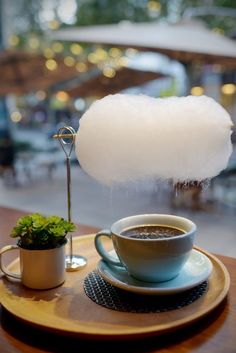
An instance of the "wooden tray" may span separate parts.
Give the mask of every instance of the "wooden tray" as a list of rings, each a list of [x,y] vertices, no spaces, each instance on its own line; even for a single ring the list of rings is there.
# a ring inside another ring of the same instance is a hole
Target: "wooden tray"
[[[65,283],[60,287],[50,290],[42,291],[30,290],[23,286],[17,281],[13,281],[3,277],[0,281],[0,300],[3,307],[18,318],[44,329],[56,331],[60,333],[82,337],[105,339],[114,338],[119,339],[123,339],[156,335],[182,327],[194,322],[212,311],[226,297],[230,283],[229,275],[224,265],[214,256],[198,248],[198,250],[204,253],[212,261],[213,269],[209,279],[209,286],[207,291],[202,297],[191,304],[177,310],[159,313],[130,313],[114,311],[103,307],[95,303],[86,296],[83,289],[83,281],[88,272],[96,268],[99,258],[94,247],[94,235],[74,237],[74,252],[88,257],[88,263],[86,267],[80,271],[67,273]],[[19,260],[17,259],[8,266],[12,270],[19,269]]]

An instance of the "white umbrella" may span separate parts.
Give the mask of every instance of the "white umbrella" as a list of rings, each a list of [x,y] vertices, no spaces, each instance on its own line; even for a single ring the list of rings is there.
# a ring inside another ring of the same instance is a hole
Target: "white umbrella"
[[[167,55],[175,59],[185,62],[190,62],[193,60],[199,60],[205,63],[217,63],[226,65],[232,67],[236,67],[236,43],[232,40],[226,37],[211,31],[205,27],[200,22],[192,21],[182,21],[175,24],[170,24],[153,22],[147,23],[138,23],[122,22],[118,24],[101,25],[60,30],[51,33],[51,38],[56,40],[71,41],[75,41],[89,43],[95,43],[113,46],[127,47],[131,47],[143,50],[147,50],[156,51]]]

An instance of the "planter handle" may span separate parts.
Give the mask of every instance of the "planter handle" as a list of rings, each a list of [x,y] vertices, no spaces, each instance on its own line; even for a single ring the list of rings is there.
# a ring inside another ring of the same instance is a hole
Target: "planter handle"
[[[21,275],[18,274],[13,272],[9,271],[3,263],[3,257],[2,255],[7,252],[11,250],[19,249],[19,246],[15,245],[6,245],[8,246],[4,246],[0,251],[0,268],[3,273],[7,276],[17,279],[21,279]]]

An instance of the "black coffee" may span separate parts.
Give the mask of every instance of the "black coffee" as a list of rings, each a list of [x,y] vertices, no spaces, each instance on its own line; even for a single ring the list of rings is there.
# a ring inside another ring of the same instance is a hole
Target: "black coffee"
[[[184,234],[185,232],[180,229],[168,226],[160,225],[140,225],[142,226],[137,226],[131,227],[126,229],[121,232],[121,235],[132,238],[145,239],[155,239],[168,238],[178,236]]]

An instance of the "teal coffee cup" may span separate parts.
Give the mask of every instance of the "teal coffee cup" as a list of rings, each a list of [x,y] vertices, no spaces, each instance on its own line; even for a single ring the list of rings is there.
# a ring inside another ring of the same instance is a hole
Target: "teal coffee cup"
[[[147,282],[161,282],[170,280],[174,278],[178,275],[190,256],[193,247],[197,227],[192,221],[186,218],[167,214],[143,214],[127,217],[119,220],[113,223],[110,230],[103,230],[97,233],[95,237],[95,247],[99,255],[110,265],[115,266],[124,267],[130,275],[139,280]],[[117,257],[113,256],[111,252],[107,252],[103,245],[103,241],[104,237],[111,238]]]

